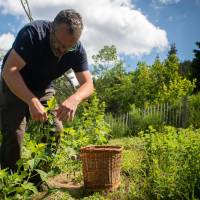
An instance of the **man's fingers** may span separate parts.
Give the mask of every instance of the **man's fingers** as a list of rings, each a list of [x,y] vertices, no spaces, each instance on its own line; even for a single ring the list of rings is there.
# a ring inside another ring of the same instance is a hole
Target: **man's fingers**
[[[65,109],[60,110],[57,112],[57,116],[58,120],[63,121],[67,120],[68,121],[73,119],[73,111],[65,108]]]
[[[70,114],[69,120],[72,121],[73,121],[75,112],[73,111],[69,112]]]
[[[63,111],[63,109],[61,107],[55,111],[58,113],[56,114],[58,118],[59,118],[61,114]]]
[[[73,111],[68,110],[67,115],[67,121],[70,121],[71,119],[71,112]]]
[[[66,116],[67,112],[65,109],[62,110],[57,113],[57,118],[61,121],[63,121]]]
[[[47,120],[47,114],[45,111],[43,114],[41,113],[34,114],[31,116],[33,120],[43,122]]]
[[[48,117],[47,113],[45,111],[44,115],[44,119],[43,117],[44,121],[47,121]]]

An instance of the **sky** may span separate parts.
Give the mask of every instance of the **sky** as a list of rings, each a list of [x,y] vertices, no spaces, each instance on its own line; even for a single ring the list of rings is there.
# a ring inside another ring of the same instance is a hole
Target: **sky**
[[[81,39],[88,54],[89,63],[92,64],[92,55],[96,54],[106,45],[115,45],[121,58],[125,61],[127,70],[129,71],[134,70],[139,61],[144,61],[148,64],[151,65],[158,54],[161,60],[166,58],[170,44],[175,43],[178,51],[178,55],[181,61],[193,59],[193,51],[196,47],[195,42],[200,40],[200,11],[200,0],[100,0],[96,1],[92,0],[41,0],[29,0],[29,5],[34,19],[39,19],[52,20],[59,11],[64,8],[72,8],[80,12],[83,18],[84,26],[84,30]],[[10,48],[18,32],[28,21],[24,11],[19,0],[0,0],[0,51],[5,52]]]

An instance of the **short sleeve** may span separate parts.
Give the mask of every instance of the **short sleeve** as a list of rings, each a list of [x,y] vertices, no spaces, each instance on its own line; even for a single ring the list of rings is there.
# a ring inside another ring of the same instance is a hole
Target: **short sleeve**
[[[77,48],[76,58],[75,60],[75,64],[73,68],[74,72],[78,73],[77,72],[87,71],[88,69],[88,64],[87,55],[85,50],[81,43],[80,43]]]
[[[36,46],[36,35],[35,31],[33,27],[27,25],[21,29],[17,35],[17,36],[14,42],[12,47],[23,59],[26,63],[30,62],[33,59]]]

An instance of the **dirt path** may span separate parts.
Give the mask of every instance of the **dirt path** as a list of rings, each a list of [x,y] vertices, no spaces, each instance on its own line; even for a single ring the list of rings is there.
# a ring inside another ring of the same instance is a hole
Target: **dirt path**
[[[63,197],[67,195],[71,196],[71,200],[72,199],[80,198],[83,194],[84,190],[83,189],[83,183],[76,183],[78,182],[74,180],[74,176],[63,173],[49,179],[48,182],[49,190],[44,192],[40,192],[31,199],[34,200],[43,200],[41,199],[50,200],[55,200],[66,199]]]

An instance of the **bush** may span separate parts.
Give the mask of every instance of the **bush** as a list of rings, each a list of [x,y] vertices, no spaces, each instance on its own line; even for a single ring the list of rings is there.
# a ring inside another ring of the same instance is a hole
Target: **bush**
[[[146,142],[145,147],[147,153],[145,161],[146,165],[146,173],[147,185],[146,190],[149,194],[152,199],[196,199],[200,197],[200,166],[199,162],[200,158],[200,129],[196,130],[188,129],[181,129],[178,131],[172,127],[166,127],[161,133],[151,128],[146,133],[144,137]]]
[[[153,126],[156,130],[161,130],[162,126],[163,128],[164,123],[161,118],[159,114],[150,114],[145,116],[144,117],[143,119],[144,121],[143,131],[144,130],[148,129],[149,126]]]
[[[113,117],[112,114],[108,114],[105,116],[105,120],[109,125],[111,130],[110,135],[112,138],[116,138],[125,137],[129,135],[130,134],[130,130],[129,127],[126,126],[123,121],[123,117],[117,116],[118,117]]]
[[[190,96],[189,101],[189,112],[188,125],[192,125],[196,128],[200,128],[200,119],[199,121],[200,117],[200,93],[198,93],[198,94]]]
[[[130,130],[130,135],[135,136],[133,135],[137,135],[140,131],[147,130],[149,126],[153,126],[156,130],[161,130],[164,124],[163,120],[160,115],[159,113],[152,113],[143,115],[140,110],[134,107],[132,107],[132,109],[130,113],[129,114],[128,126]]]
[[[128,125],[131,131],[131,135],[135,135],[142,130],[143,130],[144,124],[143,118],[138,109],[134,106],[132,106],[132,109],[130,113],[129,112],[129,116]]]

